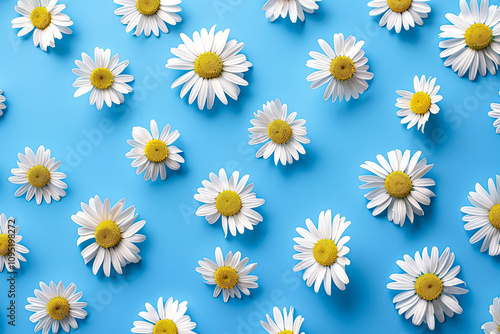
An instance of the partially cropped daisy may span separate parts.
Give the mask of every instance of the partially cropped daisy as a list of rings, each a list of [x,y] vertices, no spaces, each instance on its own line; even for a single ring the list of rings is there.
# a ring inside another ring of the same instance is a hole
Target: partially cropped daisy
[[[183,85],[180,93],[181,99],[190,91],[188,104],[192,104],[197,98],[199,110],[203,110],[206,103],[208,110],[212,108],[216,97],[224,104],[228,103],[226,94],[236,101],[240,93],[240,86],[247,86],[248,82],[242,78],[252,65],[243,54],[239,54],[245,43],[239,43],[235,40],[227,41],[230,31],[229,29],[215,33],[215,25],[208,31],[204,27],[201,32],[195,31],[192,39],[183,33],[179,34],[184,43],[175,48],[171,48],[171,52],[179,58],[170,58],[165,66],[170,69],[188,71],[172,83],[171,89]]]
[[[3,91],[1,89],[0,92],[0,116],[4,115],[3,114],[3,110],[6,109],[6,105],[3,103],[7,100],[6,99],[3,95]]]
[[[267,322],[261,321],[261,324],[266,331],[270,334],[305,334],[300,332],[300,328],[305,318],[299,315],[294,321],[294,308],[290,306],[290,310],[287,315],[287,308],[284,308],[282,314],[276,306],[273,309],[274,322],[269,315],[266,314]]]
[[[297,114],[295,111],[289,115],[287,113],[287,104],[281,104],[279,99],[269,102],[263,106],[263,111],[254,112],[255,119],[250,120],[253,127],[248,129],[251,132],[249,144],[252,145],[266,143],[256,152],[256,157],[267,159],[274,153],[275,166],[280,161],[282,165],[291,164],[296,160],[299,160],[299,154],[306,154],[305,150],[302,144],[307,144],[311,141],[306,137],[307,133],[307,129],[303,125],[307,122],[303,119],[294,120]]]
[[[183,152],[172,144],[181,136],[177,130],[170,132],[171,127],[170,124],[166,125],[160,135],[156,120],[150,120],[151,134],[147,129],[138,126],[133,128],[132,132],[133,140],[127,140],[127,143],[134,147],[126,155],[127,158],[135,159],[132,163],[132,167],[137,167],[137,176],[145,171],[144,180],[150,180],[155,181],[160,173],[161,180],[165,180],[167,176],[166,168],[177,171],[180,167],[180,163],[184,163],[184,158],[178,154]]]
[[[430,114],[437,114],[440,109],[436,103],[442,100],[442,96],[436,94],[439,92],[440,86],[435,84],[436,82],[436,78],[429,77],[428,79],[423,75],[419,80],[418,76],[414,76],[414,93],[401,90],[396,91],[401,97],[397,99],[396,107],[403,108],[397,112],[398,117],[403,117],[400,124],[404,124],[408,123],[407,130],[416,125],[417,125],[417,130],[421,130],[424,134],[424,127],[430,116]]]
[[[89,204],[81,202],[81,207],[83,211],[79,211],[76,215],[72,215],[71,219],[77,224],[81,226],[78,230],[79,237],[77,245],[89,240],[93,242],[81,252],[86,264],[94,258],[93,267],[93,272],[95,276],[102,265],[105,275],[109,277],[112,265],[118,274],[122,274],[122,268],[130,263],[138,263],[141,259],[139,254],[140,250],[135,244],[143,242],[147,237],[136,233],[147,223],[143,220],[134,223],[138,215],[135,212],[135,207],[131,206],[124,210],[125,203],[125,199],[122,199],[111,208],[109,198],[102,202],[98,195],[89,200]]]
[[[245,175],[239,180],[239,171],[234,171],[229,180],[227,177],[226,172],[223,168],[219,170],[219,177],[214,173],[209,174],[210,181],[206,180],[202,181],[204,188],[198,188],[198,193],[193,196],[199,202],[205,203],[197,209],[196,215],[205,217],[209,224],[214,224],[221,216],[223,230],[227,238],[228,227],[233,237],[238,233],[243,234],[246,229],[253,230],[253,226],[262,221],[263,217],[254,209],[264,204],[265,200],[256,197],[256,194],[252,192],[254,185],[253,183],[246,185],[250,175]]]
[[[325,54],[312,51],[308,54],[314,59],[307,61],[307,66],[318,71],[308,75],[307,80],[312,82],[311,88],[315,89],[325,84],[327,84],[323,99],[328,100],[331,96],[334,103],[338,97],[341,102],[345,95],[346,102],[352,97],[356,100],[362,93],[368,89],[368,85],[367,80],[373,79],[373,73],[368,72],[369,66],[367,64],[368,60],[364,55],[362,48],[364,41],[360,41],[356,43],[356,37],[350,36],[344,40],[344,34],[334,34],[334,50],[324,39],[319,39],[318,42]]]
[[[19,168],[11,169],[13,176],[9,177],[10,182],[16,184],[23,184],[15,193],[16,197],[22,196],[26,193],[26,200],[29,201],[35,196],[38,206],[44,201],[50,204],[53,198],[56,202],[66,195],[65,189],[68,187],[62,180],[66,178],[66,174],[56,171],[62,163],[59,161],[55,163],[55,158],[50,158],[50,149],[45,150],[44,146],[40,146],[35,154],[30,148],[25,147],[25,154],[18,153],[18,159],[21,160],[17,162]]]
[[[369,209],[375,208],[372,215],[377,216],[387,209],[387,215],[388,219],[398,225],[403,226],[407,216],[411,223],[413,223],[414,215],[423,216],[424,212],[419,204],[429,205],[435,194],[426,187],[434,186],[435,182],[429,178],[422,177],[433,168],[433,164],[427,165],[427,161],[425,158],[419,161],[420,156],[422,152],[418,150],[412,157],[410,151],[406,150],[403,155],[400,150],[393,150],[388,153],[388,162],[381,154],[377,155],[378,164],[367,160],[361,167],[376,175],[363,175],[358,178],[365,183],[359,188],[364,189],[376,188],[365,195],[369,202],[366,207]]]
[[[270,19],[271,23],[280,17],[285,18],[288,16],[293,23],[297,22],[297,18],[304,22],[305,18],[304,12],[310,14],[319,8],[317,2],[322,0],[268,0],[261,9],[265,11],[265,17]]]
[[[446,17],[453,25],[442,25],[439,37],[447,39],[439,43],[439,47],[445,49],[440,53],[441,58],[447,58],[443,65],[450,66],[461,77],[467,73],[471,81],[475,79],[478,72],[483,76],[487,75],[487,70],[494,75],[500,62],[500,31],[498,24],[500,21],[500,9],[495,5],[489,6],[489,0],[482,0],[479,7],[477,0],[470,0],[470,8],[465,0],[460,0],[460,5],[461,13],[457,16],[450,13],[446,14]]]
[[[22,17],[15,18],[11,21],[13,29],[21,28],[17,35],[20,37],[30,33],[34,28],[33,39],[35,47],[39,46],[43,51],[47,51],[47,47],[55,47],[55,39],[62,39],[62,34],[72,34],[72,30],[68,27],[74,24],[67,15],[62,13],[66,6],[65,4],[57,4],[58,0],[19,0],[15,9]]]
[[[496,119],[495,120],[493,123],[493,126],[496,127],[496,133],[499,134],[500,134],[500,104],[496,103],[492,103],[490,107],[493,109],[487,114],[491,117]]]
[[[394,297],[393,302],[400,315],[405,314],[406,319],[412,318],[413,324],[418,326],[425,322],[431,331],[435,329],[435,317],[442,324],[445,320],[444,313],[449,317],[453,317],[454,313],[461,314],[462,310],[455,295],[465,294],[469,291],[457,285],[465,284],[462,280],[456,277],[460,270],[460,266],[456,266],[450,270],[453,264],[455,257],[454,253],[450,253],[450,249],[446,248],[444,252],[439,256],[438,248],[433,246],[430,257],[426,246],[421,254],[417,251],[415,254],[415,259],[406,254],[403,261],[397,261],[398,266],[406,272],[402,274],[393,274],[389,277],[395,282],[388,283],[387,288],[393,290],[398,290],[403,291]]]
[[[383,15],[379,23],[380,27],[387,26],[388,31],[394,28],[397,33],[400,33],[402,26],[406,31],[415,26],[415,23],[421,26],[425,23],[421,20],[426,18],[431,11],[431,7],[424,3],[430,0],[375,0],[368,3],[368,6],[374,8],[369,14],[373,16]]]
[[[180,16],[176,14],[182,10],[180,6],[177,6],[183,1],[179,0],[114,0],[115,4],[123,5],[114,11],[117,16],[122,16],[121,21],[122,23],[127,25],[126,30],[127,33],[136,28],[135,33],[136,37],[142,34],[142,31],[148,38],[153,31],[154,36],[159,36],[159,30],[165,33],[169,32],[168,28],[166,24],[175,25],[182,20]]]
[[[110,49],[104,50],[96,47],[94,51],[94,61],[86,53],[82,52],[82,61],[76,59],[75,64],[79,67],[71,71],[80,77],[73,82],[73,87],[78,87],[77,91],[73,94],[75,98],[90,92],[90,105],[96,104],[98,110],[102,109],[104,102],[109,108],[113,103],[118,105],[124,103],[124,98],[123,94],[129,94],[133,89],[127,83],[134,80],[133,76],[125,74],[121,74],[129,64],[128,60],[119,63],[119,54],[115,54],[112,58]]]
[[[499,334],[500,332],[500,298],[496,297],[493,301],[493,305],[491,305],[489,309],[489,312],[492,316],[493,320],[492,322],[488,322],[482,325],[481,329],[483,329],[484,333],[487,334]]]
[[[208,285],[215,285],[215,289],[213,294],[214,298],[218,297],[222,290],[224,302],[227,302],[230,298],[241,298],[241,294],[250,295],[249,289],[254,289],[258,287],[257,281],[258,277],[254,275],[248,275],[257,267],[257,263],[247,265],[249,259],[245,257],[242,261],[240,251],[233,254],[230,250],[224,260],[224,258],[220,247],[217,247],[215,253],[216,263],[205,257],[203,261],[198,261],[199,265],[196,269],[203,277]]]
[[[295,230],[302,236],[293,239],[298,244],[293,247],[298,253],[293,255],[293,258],[301,261],[292,269],[297,272],[306,269],[304,273],[303,278],[309,288],[314,282],[314,291],[318,292],[323,282],[326,294],[331,295],[331,282],[333,281],[339,290],[345,290],[345,285],[350,282],[345,270],[345,265],[350,265],[350,261],[346,256],[350,250],[345,244],[350,240],[350,236],[341,236],[351,223],[350,221],[345,221],[345,217],[341,217],[338,213],[332,220],[331,211],[327,209],[326,213],[322,210],[319,216],[318,229],[310,219],[306,219],[307,230],[299,227]]]
[[[156,310],[149,302],[145,304],[147,312],[140,312],[139,315],[146,321],[134,321],[131,332],[135,333],[152,334],[158,334],[162,333],[169,334],[195,334],[192,330],[196,327],[196,323],[192,322],[190,317],[185,314],[187,310],[187,301],[179,302],[171,297],[164,303],[162,297],[159,297]]]
[[[11,216],[8,220],[3,212],[0,216],[0,272],[2,272],[5,265],[7,271],[11,272],[20,268],[20,261],[26,262],[26,259],[22,256],[30,251],[24,246],[18,243],[22,240],[22,236],[18,234],[19,232],[19,226],[14,226],[14,220]]]
[[[68,334],[72,329],[78,329],[78,323],[75,319],[86,319],[87,313],[84,309],[88,303],[79,301],[84,293],[80,292],[76,293],[76,285],[72,283],[65,288],[64,284],[60,282],[56,285],[52,280],[48,286],[45,282],[40,282],[40,286],[41,290],[35,289],[34,292],[36,297],[30,297],[26,300],[31,304],[24,306],[28,311],[35,312],[29,319],[34,323],[37,323],[35,327],[34,332],[42,330],[42,334],[48,334],[52,328],[52,333],[57,333],[60,326]]]

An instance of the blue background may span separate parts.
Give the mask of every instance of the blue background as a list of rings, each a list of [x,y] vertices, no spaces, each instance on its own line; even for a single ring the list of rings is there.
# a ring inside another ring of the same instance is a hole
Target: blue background
[[[8,110],[0,120],[0,211],[15,217],[30,253],[17,275],[17,327],[7,326],[7,272],[0,273],[0,333],[30,333],[34,327],[24,306],[40,281],[74,282],[88,303],[89,318],[79,322],[82,333],[128,333],[147,301],[154,304],[160,296],[189,301],[188,313],[197,324],[197,333],[248,334],[265,332],[258,322],[276,305],[281,308],[293,305],[305,319],[302,330],[307,333],[428,333],[426,327],[417,328],[396,313],[392,300],[396,293],[386,288],[391,273],[400,272],[395,261],[426,246],[451,247],[462,270],[459,277],[466,281],[470,292],[458,298],[465,312],[437,326],[435,333],[478,333],[482,324],[491,319],[487,309],[498,294],[499,259],[480,253],[478,244],[469,245],[471,233],[464,231],[460,207],[468,204],[467,195],[477,181],[484,185],[499,172],[498,137],[488,114],[490,102],[499,102],[499,78],[489,75],[474,82],[459,77],[439,58],[439,26],[447,23],[446,12],[459,13],[458,0],[431,1],[432,11],[424,26],[397,34],[378,27],[379,17],[371,17],[365,1],[338,0],[320,2],[320,9],[303,23],[291,24],[288,19],[270,23],[260,9],[265,1],[221,0],[183,2],[182,22],[158,38],[126,34],[111,0],[66,1],[66,12],[74,22],[74,34],[56,42],[56,48],[46,53],[33,46],[31,34],[19,39],[9,21],[16,17],[13,0],[0,2],[0,87],[6,94]],[[181,42],[179,35],[215,25],[220,29],[231,28],[230,37],[246,43],[243,52],[255,66],[245,76],[251,85],[243,89],[238,101],[225,106],[217,102],[212,111],[200,111],[179,98],[180,88],[170,90],[170,85],[182,72],[163,68],[172,55],[169,50]],[[436,180],[435,197],[423,216],[401,228],[388,221],[386,216],[372,217],[357,176],[365,173],[359,165],[395,148],[419,150],[435,166],[428,175]],[[85,265],[76,244],[78,226],[69,218],[95,194],[115,202],[125,196],[128,205],[135,205],[140,218],[148,221],[142,232],[148,240],[140,245],[143,261],[126,267],[124,276],[93,276],[90,265]],[[316,222],[319,212],[330,208],[353,222],[346,233],[351,236],[349,257],[353,264],[346,269],[351,281],[345,292],[334,290],[331,297],[306,286],[301,273],[293,273],[295,227],[304,226],[308,216]],[[318,37],[332,43],[334,33],[340,32],[366,41],[365,49],[374,78],[368,90],[358,100],[333,104],[322,100],[324,89],[311,90],[305,77],[313,71],[305,66],[310,50],[320,51]],[[260,210],[265,220],[252,231],[225,240],[220,222],[212,226],[194,214],[199,204],[192,198],[202,181],[222,167],[250,174],[258,196],[267,200]],[[263,103],[278,97],[305,120],[311,142],[298,163],[284,167],[253,157],[258,148],[247,145],[250,120]],[[81,59],[81,52],[92,53],[95,46],[109,49],[132,62],[126,72],[135,77],[134,92],[126,97],[126,105],[98,111],[88,103],[89,94],[74,100],[74,59]],[[125,156],[133,125],[147,127],[153,117],[161,127],[169,123],[182,134],[177,144],[185,153],[186,163],[163,182],[144,182]],[[40,205],[13,196],[18,186],[9,183],[10,169],[16,167],[17,155],[27,145],[35,150],[40,144],[50,149],[67,174],[68,194],[61,202]],[[213,287],[207,286],[195,269],[200,258],[214,258],[214,248],[221,245],[223,252],[239,250],[253,262],[258,262],[259,287],[248,297],[227,303],[212,297]],[[439,104],[441,112],[427,123],[425,135],[401,125],[395,105],[397,89],[412,90],[413,75],[437,76],[444,99]]]

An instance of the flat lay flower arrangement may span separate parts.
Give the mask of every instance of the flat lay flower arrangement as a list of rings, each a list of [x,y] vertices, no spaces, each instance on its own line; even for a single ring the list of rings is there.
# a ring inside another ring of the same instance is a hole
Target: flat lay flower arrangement
[[[0,297],[0,333],[114,332],[188,334],[215,332],[223,334],[377,333],[500,333],[500,296],[498,290],[500,239],[500,157],[497,153],[500,128],[500,80],[496,73],[500,64],[500,6],[489,0],[376,0],[370,1],[270,0],[259,3],[231,0],[196,1],[188,0],[19,0],[0,3],[0,129]]]

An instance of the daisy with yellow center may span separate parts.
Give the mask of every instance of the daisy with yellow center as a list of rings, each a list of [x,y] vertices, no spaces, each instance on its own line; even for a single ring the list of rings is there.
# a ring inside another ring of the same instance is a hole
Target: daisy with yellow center
[[[493,321],[489,322],[483,324],[481,328],[484,332],[486,334],[496,334],[500,332],[500,298],[496,297],[493,301],[493,305],[490,305],[489,312],[491,314],[492,318]]]
[[[426,19],[431,11],[430,5],[425,4],[430,0],[373,0],[368,3],[368,6],[374,8],[370,12],[370,16],[376,16],[383,15],[379,23],[380,27],[387,26],[388,31],[389,30],[395,29],[396,33],[401,33],[402,27],[406,30],[415,27],[415,23],[421,27],[424,23],[422,19]]]
[[[478,72],[483,76],[487,75],[487,70],[495,76],[497,68],[500,64],[500,30],[498,29],[500,21],[500,8],[495,5],[489,5],[489,0],[481,0],[479,5],[477,0],[471,0],[469,6],[466,0],[460,0],[460,7],[461,13],[457,16],[450,13],[446,14],[446,18],[451,22],[451,25],[442,25],[439,37],[447,39],[439,43],[440,48],[446,49],[440,53],[441,58],[447,58],[444,63],[445,66],[451,66],[454,72],[457,72],[460,77],[464,76],[468,71],[468,76],[471,81],[475,80]]]
[[[270,316],[266,314],[267,322],[261,321],[261,324],[266,331],[270,334],[305,334],[300,332],[300,328],[304,320],[304,318],[300,315],[294,319],[294,308],[290,306],[290,310],[288,313],[286,308],[283,308],[283,313],[281,313],[278,307],[274,307],[273,310],[274,321]]]
[[[6,109],[6,105],[3,103],[7,100],[6,99],[3,95],[3,91],[1,89],[0,91],[0,116],[2,116],[4,112],[5,111],[2,111]]]
[[[271,23],[280,17],[285,18],[289,16],[291,23],[297,23],[297,17],[301,21],[305,21],[305,17],[304,13],[312,14],[314,11],[319,9],[317,2],[322,0],[268,0],[261,9],[265,11],[265,17],[270,19]]]
[[[257,263],[247,265],[249,258],[241,259],[241,253],[237,252],[233,255],[232,251],[228,252],[225,258],[224,258],[220,247],[217,247],[215,253],[216,263],[205,257],[203,261],[198,261],[200,267],[196,267],[196,271],[201,274],[204,279],[206,284],[211,285],[215,285],[215,289],[213,295],[216,299],[222,291],[224,302],[227,302],[231,298],[241,298],[241,294],[250,295],[249,289],[254,289],[258,287],[257,281],[258,277],[253,275],[248,275],[257,267]]]
[[[110,200],[106,198],[103,203],[98,195],[89,200],[89,204],[81,203],[82,210],[70,218],[77,224],[81,226],[78,230],[79,237],[77,245],[90,241],[93,241],[80,252],[86,264],[94,258],[93,267],[93,272],[95,276],[102,265],[105,276],[110,277],[111,265],[118,274],[122,274],[122,268],[130,263],[138,263],[141,259],[139,254],[140,250],[135,244],[143,242],[147,237],[136,233],[147,223],[143,220],[136,222],[137,216],[134,205],[124,210],[125,203],[125,199],[121,200],[112,207],[110,205]]]
[[[430,257],[426,246],[421,254],[417,251],[414,258],[407,255],[404,256],[404,261],[401,260],[397,261],[397,265],[406,272],[402,274],[392,274],[390,277],[393,282],[387,284],[387,289],[403,291],[394,297],[393,301],[400,315],[405,314],[406,319],[412,318],[413,324],[419,326],[424,322],[430,330],[434,330],[435,326],[435,318],[442,324],[445,320],[444,313],[449,317],[453,317],[454,313],[461,314],[462,310],[455,295],[465,294],[469,291],[458,285],[466,285],[462,280],[456,277],[460,271],[460,266],[452,267],[455,257],[454,253],[450,253],[450,249],[446,248],[444,252],[439,256],[438,248],[433,246]]]
[[[56,285],[52,280],[48,286],[45,282],[40,282],[40,286],[41,290],[35,289],[35,297],[30,297],[27,299],[29,303],[25,308],[30,311],[35,313],[29,317],[31,322],[36,323],[34,331],[37,332],[42,330],[42,333],[47,334],[52,328],[52,333],[57,333],[60,326],[67,334],[73,329],[78,329],[78,323],[75,319],[86,319],[87,313],[84,309],[88,303],[79,301],[84,293],[80,292],[76,293],[76,285],[72,283],[66,287],[61,281]]]
[[[11,217],[7,219],[5,214],[3,212],[0,216],[0,272],[4,271],[4,265],[8,272],[12,272],[16,269],[20,269],[20,261],[26,262],[26,260],[22,254],[26,254],[30,252],[26,247],[20,244],[22,237],[19,233],[19,226],[15,225],[15,220]]]

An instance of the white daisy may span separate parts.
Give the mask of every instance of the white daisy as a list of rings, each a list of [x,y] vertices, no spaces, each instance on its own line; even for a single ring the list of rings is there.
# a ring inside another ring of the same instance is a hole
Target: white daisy
[[[122,6],[115,10],[114,13],[119,16],[124,16],[120,19],[122,23],[127,25],[126,30],[127,33],[136,27],[135,34],[137,36],[141,35],[143,31],[146,36],[149,37],[152,31],[155,36],[159,36],[159,30],[165,33],[169,32],[168,28],[166,24],[175,25],[182,20],[178,13],[183,9],[178,5],[183,1],[179,0],[114,0],[115,3]]]
[[[496,127],[496,133],[499,134],[500,134],[500,104],[496,103],[493,103],[489,106],[493,109],[487,114],[491,117],[496,119],[495,120],[493,123],[493,126]]]
[[[199,110],[203,109],[206,102],[208,110],[212,108],[216,95],[223,104],[228,104],[226,94],[236,101],[240,93],[240,86],[247,86],[248,82],[242,78],[252,65],[243,54],[239,54],[245,43],[239,43],[235,40],[227,41],[230,30],[215,32],[215,25],[208,31],[204,28],[199,32],[193,32],[193,40],[183,33],[179,34],[184,43],[175,48],[171,48],[171,52],[179,58],[170,58],[165,67],[172,69],[188,71],[172,83],[171,89],[183,84],[180,94],[182,99],[191,89],[189,97],[189,105],[197,99]]]
[[[418,76],[414,76],[414,87],[415,93],[401,90],[397,90],[397,93],[402,97],[397,99],[396,107],[403,108],[397,112],[398,117],[403,117],[400,124],[404,124],[408,123],[407,130],[416,125],[418,130],[422,129],[422,133],[424,133],[424,127],[430,116],[430,114],[437,114],[440,109],[436,104],[438,102],[442,100],[442,96],[436,94],[439,92],[440,86],[435,84],[437,79],[430,77],[427,80],[424,74],[419,80]]]
[[[313,51],[308,54],[314,59],[307,61],[307,66],[318,71],[308,75],[307,80],[312,82],[311,88],[316,89],[324,84],[328,83],[324,95],[324,100],[329,99],[331,95],[334,103],[338,97],[341,102],[345,95],[346,102],[352,97],[356,100],[362,93],[368,89],[368,85],[367,80],[373,79],[373,73],[368,72],[369,66],[365,64],[369,61],[364,55],[362,48],[364,41],[360,41],[356,43],[356,37],[350,36],[344,40],[344,34],[334,34],[334,49],[332,49],[328,43],[322,39],[317,40],[320,46],[326,55]]]
[[[386,284],[388,289],[405,291],[395,296],[393,300],[400,315],[405,314],[405,318],[408,319],[413,316],[412,320],[413,324],[419,326],[422,322],[426,323],[430,330],[434,330],[435,324],[435,317],[442,324],[445,320],[444,313],[449,317],[453,317],[454,313],[461,314],[462,310],[455,295],[464,294],[469,291],[456,285],[466,284],[460,279],[456,277],[460,270],[460,266],[456,266],[450,270],[455,258],[454,253],[450,253],[450,249],[447,247],[440,257],[437,247],[432,247],[431,256],[428,255],[427,247],[425,247],[421,257],[418,251],[415,254],[415,259],[406,254],[403,261],[397,261],[398,266],[406,272],[403,274],[392,274],[390,277],[394,282]]]
[[[293,23],[297,22],[298,17],[301,21],[305,20],[304,12],[310,14],[319,9],[317,2],[322,0],[268,0],[261,9],[265,11],[265,17],[270,19],[271,23],[280,17],[285,18],[288,16]]]
[[[72,85],[78,88],[74,95],[75,98],[87,93],[90,91],[90,105],[96,104],[98,110],[101,110],[104,103],[110,108],[113,102],[118,105],[124,102],[124,98],[123,94],[129,94],[133,89],[127,83],[134,80],[133,76],[125,74],[121,74],[126,67],[130,64],[128,60],[119,63],[119,54],[115,54],[112,58],[110,49],[104,50],[96,47],[94,53],[95,61],[90,58],[86,53],[82,52],[82,61],[76,59],[75,63],[79,68],[73,69],[73,73],[79,76]]]
[[[124,267],[129,263],[137,263],[142,259],[139,255],[140,249],[134,244],[142,242],[147,238],[145,236],[136,233],[147,223],[143,220],[134,223],[138,215],[135,212],[135,207],[131,206],[124,210],[125,203],[125,199],[122,199],[111,208],[109,198],[102,202],[97,195],[89,200],[89,205],[82,202],[81,207],[83,211],[79,211],[76,215],[72,215],[71,219],[77,224],[81,226],[78,230],[79,237],[77,245],[89,240],[94,241],[81,252],[86,264],[93,259],[93,273],[96,275],[102,264],[105,275],[110,277],[111,264],[118,274],[122,274],[122,267]]]
[[[303,125],[307,122],[303,119],[295,120],[296,111],[287,116],[287,104],[281,104],[279,98],[274,101],[267,102],[267,105],[263,105],[263,111],[259,110],[254,114],[255,118],[250,121],[253,127],[248,129],[251,132],[249,144],[252,145],[266,143],[256,152],[256,157],[267,159],[274,153],[275,166],[280,161],[283,165],[292,164],[294,160],[299,160],[299,154],[306,154],[305,150],[302,144],[307,144],[311,141],[306,137],[307,133],[307,129]]]
[[[436,195],[426,187],[435,186],[435,182],[429,178],[422,177],[433,168],[433,164],[427,165],[427,161],[425,158],[418,161],[422,152],[418,150],[411,158],[411,152],[407,149],[403,155],[399,149],[388,152],[389,163],[381,154],[377,155],[378,164],[368,161],[360,166],[376,175],[364,175],[359,177],[360,181],[367,182],[359,188],[364,189],[377,188],[364,195],[370,201],[367,205],[368,210],[374,208],[373,215],[376,216],[382,213],[386,208],[389,221],[393,221],[397,225],[403,226],[407,216],[412,224],[414,219],[414,213],[422,217],[425,213],[419,204],[430,205],[430,199]]]
[[[151,134],[147,129],[138,126],[133,128],[132,132],[133,140],[127,140],[127,143],[134,147],[126,155],[127,158],[136,159],[131,163],[132,167],[137,167],[137,176],[145,170],[144,180],[150,180],[155,181],[160,173],[162,181],[167,178],[166,167],[172,170],[179,170],[180,164],[185,162],[184,158],[179,155],[183,151],[172,144],[180,137],[178,129],[170,133],[170,124],[165,125],[160,135],[155,119],[150,121]]]
[[[406,30],[410,30],[410,27],[414,27],[416,22],[421,27],[424,23],[422,19],[426,19],[431,11],[431,7],[424,3],[430,0],[375,0],[368,3],[368,7],[376,8],[368,13],[372,16],[376,16],[384,14],[380,20],[379,25],[382,27],[387,26],[388,31],[394,28],[397,33],[400,33],[402,26]]]
[[[50,158],[50,149],[45,150],[44,146],[40,146],[37,151],[36,156],[30,148],[25,147],[25,154],[18,153],[18,159],[21,160],[17,162],[19,168],[11,169],[13,176],[9,177],[10,182],[16,184],[23,184],[15,193],[16,198],[26,193],[26,200],[30,201],[34,196],[39,206],[45,198],[45,202],[50,204],[53,198],[56,202],[66,195],[65,189],[68,187],[62,180],[66,178],[66,174],[56,171],[62,163],[59,161],[55,163],[55,158]]]
[[[327,209],[326,213],[321,211],[319,217],[318,229],[310,219],[305,220],[308,230],[299,227],[295,230],[302,236],[293,239],[298,244],[293,247],[299,253],[293,255],[293,258],[301,261],[292,269],[296,272],[306,269],[304,273],[303,278],[309,288],[314,282],[314,289],[317,294],[323,282],[326,294],[331,295],[331,282],[333,281],[339,290],[345,290],[345,285],[350,282],[345,270],[345,265],[350,265],[350,261],[346,256],[350,250],[345,244],[350,240],[349,236],[341,236],[351,223],[350,221],[345,221],[345,217],[340,217],[339,213],[332,220],[331,211]]]
[[[196,334],[191,330],[196,327],[196,323],[192,322],[190,317],[185,314],[187,310],[187,301],[179,302],[171,297],[164,303],[162,296],[158,300],[156,309],[149,303],[145,304],[147,312],[140,312],[139,315],[146,321],[134,321],[131,332],[135,333],[154,334],[160,333],[185,334]]]
[[[19,0],[15,9],[22,17],[15,18],[11,21],[13,29],[21,28],[17,35],[20,37],[30,33],[34,28],[33,39],[35,47],[39,46],[43,51],[47,51],[47,46],[55,47],[55,39],[62,39],[62,34],[72,34],[72,30],[68,27],[73,25],[71,18],[62,12],[67,6],[64,4],[57,4],[58,0]]]
[[[0,116],[4,115],[3,114],[3,110],[6,109],[6,105],[3,103],[7,100],[6,99],[3,95],[3,91],[1,89],[0,92]]]
[[[51,281],[48,287],[44,282],[40,282],[40,286],[41,290],[35,289],[34,292],[36,297],[30,297],[26,300],[31,304],[24,306],[28,311],[35,312],[29,319],[34,323],[37,323],[35,327],[34,332],[42,330],[42,334],[48,334],[52,327],[52,333],[57,333],[60,325],[65,332],[69,333],[71,328],[78,329],[78,324],[76,319],[86,319],[87,313],[84,309],[88,303],[79,301],[84,293],[80,292],[76,293],[76,285],[72,283],[65,288],[63,283],[59,282],[57,285]]]
[[[261,321],[261,324],[266,331],[270,334],[305,334],[300,332],[300,328],[305,318],[299,315],[294,321],[294,308],[290,306],[290,310],[288,314],[286,308],[283,309],[283,315],[277,307],[274,307],[273,310],[274,322],[270,316],[266,314],[267,322]]]
[[[492,322],[488,322],[482,325],[481,329],[483,329],[485,334],[499,334],[500,332],[500,300],[498,297],[493,299],[493,305],[490,306],[489,311],[489,312],[492,316],[493,320]]]
[[[227,302],[230,298],[241,298],[241,292],[246,295],[250,295],[249,289],[254,289],[258,287],[257,281],[258,277],[254,275],[248,275],[257,267],[257,263],[246,265],[249,259],[245,258],[241,260],[241,254],[238,250],[234,255],[229,251],[225,259],[222,254],[221,248],[217,246],[215,253],[216,263],[207,258],[202,261],[198,261],[199,265],[196,269],[203,277],[208,285],[216,285],[213,296],[217,298],[222,290],[224,302]]]
[[[222,227],[227,238],[228,226],[230,232],[234,236],[238,233],[243,234],[246,229],[253,230],[253,226],[258,224],[264,219],[261,215],[253,209],[263,205],[265,201],[264,199],[256,198],[256,194],[251,192],[255,184],[246,184],[250,175],[245,175],[239,181],[239,172],[235,170],[228,181],[225,169],[221,168],[218,176],[214,173],[209,174],[210,181],[206,180],[202,181],[203,187],[197,189],[198,193],[193,196],[199,202],[205,203],[196,210],[196,216],[204,216],[209,224],[214,224],[221,216],[222,222]]]
[[[19,226],[14,226],[14,220],[11,216],[8,220],[3,212],[0,216],[0,272],[2,272],[5,264],[7,271],[12,272],[16,269],[20,269],[20,261],[26,262],[26,260],[22,254],[26,254],[30,251],[24,246],[18,243],[22,240],[22,236],[18,234],[19,232]]]
[[[487,70],[494,75],[500,62],[500,31],[498,24],[500,21],[500,9],[495,5],[489,6],[489,0],[482,0],[479,8],[476,0],[470,0],[470,9],[465,0],[460,0],[460,5],[461,13],[457,16],[450,13],[446,14],[446,17],[453,25],[443,25],[439,37],[448,39],[440,42],[439,46],[445,50],[440,53],[441,58],[447,58],[443,65],[450,66],[461,78],[468,70],[470,81],[475,80],[478,71],[483,76],[487,75]]]

